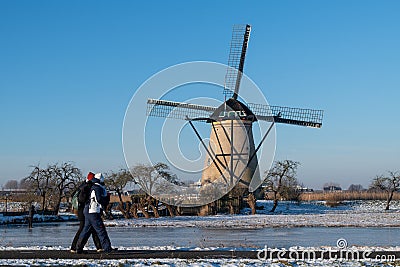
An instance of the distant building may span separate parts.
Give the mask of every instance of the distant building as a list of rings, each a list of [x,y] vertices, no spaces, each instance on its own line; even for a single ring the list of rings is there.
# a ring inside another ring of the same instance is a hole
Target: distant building
[[[13,195],[22,195],[26,193],[27,191],[27,189],[0,189],[0,196]]]
[[[323,189],[324,192],[333,192],[342,191],[342,188],[340,186],[336,185],[330,185],[328,186],[324,186]]]
[[[141,189],[133,189],[131,190],[125,190],[123,191],[123,195],[128,196],[132,196],[143,195],[146,193]]]
[[[296,190],[299,192],[313,192],[315,191],[311,188],[305,187],[303,187],[299,185],[296,187]]]

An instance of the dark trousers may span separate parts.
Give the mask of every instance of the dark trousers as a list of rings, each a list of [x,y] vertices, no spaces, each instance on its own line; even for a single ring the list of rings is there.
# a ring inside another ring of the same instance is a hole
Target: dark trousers
[[[94,230],[97,234],[100,240],[102,248],[103,248],[105,252],[107,252],[111,251],[111,243],[109,238],[104,224],[101,217],[100,213],[88,213],[88,205],[86,205],[84,210],[85,218],[85,222],[84,227],[78,239],[77,246],[77,251],[82,251],[92,231]]]
[[[80,235],[84,228],[85,222],[85,220],[79,220],[79,228],[77,232],[76,233],[71,246],[71,250],[76,250],[77,248],[77,243]],[[96,247],[96,249],[100,249],[102,248],[100,240],[96,232],[92,227],[92,230],[90,234],[91,234],[93,239],[94,244]],[[90,235],[89,235],[86,240],[84,240],[85,245]]]

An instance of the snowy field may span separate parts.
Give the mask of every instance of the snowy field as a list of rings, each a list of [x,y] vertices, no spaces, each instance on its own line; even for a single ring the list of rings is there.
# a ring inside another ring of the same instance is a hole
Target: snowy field
[[[269,212],[272,206],[272,201],[257,201],[257,205],[263,208],[258,210],[256,215],[248,215],[250,211],[245,208],[240,215],[221,215],[200,217],[190,216],[167,217],[144,219],[119,219],[106,221],[105,224],[110,227],[195,227],[250,228],[277,227],[319,227],[323,226],[332,227],[400,227],[400,201],[393,201],[389,211],[384,211],[385,201],[347,201],[335,207],[326,206],[324,201],[303,202],[298,203],[283,201],[279,203],[278,207],[274,213]],[[37,221],[43,221],[72,220],[76,218],[75,215],[67,213],[61,213],[60,216],[43,216],[35,214],[34,219]],[[15,216],[13,217],[0,215],[0,224],[4,224],[9,222],[26,223],[26,216]]]
[[[257,210],[257,215],[245,215],[249,213],[245,208],[240,215],[221,215],[200,217],[186,216],[180,216],[172,218],[168,217],[133,220],[111,220],[106,222],[107,227],[184,227],[237,228],[247,228],[251,229],[255,228],[276,227],[400,227],[400,201],[394,201],[391,206],[391,210],[384,211],[384,201],[349,201],[335,207],[328,207],[322,202],[304,202],[300,203],[286,202],[280,202],[277,209],[273,214],[269,212],[272,206],[272,201],[257,201],[257,204],[264,209]]]
[[[210,228],[246,228],[251,229],[271,227],[400,227],[400,212],[382,213],[348,213],[332,214],[334,213],[311,215],[313,214],[281,215],[240,215],[236,216],[226,215],[219,215],[207,217],[196,217],[180,216],[172,218],[167,218],[130,220],[112,220],[104,222],[107,227],[187,227]]]

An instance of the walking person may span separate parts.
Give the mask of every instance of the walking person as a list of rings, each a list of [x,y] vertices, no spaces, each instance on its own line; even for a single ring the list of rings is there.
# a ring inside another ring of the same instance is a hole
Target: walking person
[[[92,185],[92,179],[94,178],[95,174],[91,172],[89,172],[87,176],[87,179],[81,184],[77,190],[79,190],[78,201],[78,208],[77,210],[78,214],[77,214],[79,222],[79,228],[75,235],[71,245],[71,250],[70,248],[71,253],[76,253],[77,251],[77,245],[78,239],[81,233],[84,228],[85,222],[84,208],[87,201],[88,202],[89,201],[90,189]],[[96,232],[92,227],[89,234],[89,235],[85,241],[85,244],[92,233],[92,235],[93,241],[95,245],[97,250],[101,252],[102,248],[100,240]]]
[[[97,173],[94,177],[92,181],[93,184],[90,190],[90,199],[86,204],[84,209],[85,221],[84,228],[81,233],[78,240],[77,245],[77,253],[83,253],[83,249],[91,232],[91,228],[95,230],[100,240],[103,251],[107,253],[112,251],[111,242],[101,217],[102,211],[109,203],[109,199],[106,188],[100,184],[104,182],[104,178],[101,173]]]
[[[32,229],[33,227],[33,220],[35,212],[35,206],[32,204],[29,210],[28,219],[28,225],[29,229]]]

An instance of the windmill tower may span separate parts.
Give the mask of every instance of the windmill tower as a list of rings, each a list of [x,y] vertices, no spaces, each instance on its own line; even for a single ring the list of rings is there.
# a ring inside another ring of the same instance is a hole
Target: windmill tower
[[[200,181],[204,193],[215,185],[222,186],[228,189],[238,188],[241,193],[254,191],[261,183],[252,183],[252,181],[261,181],[257,157],[257,153],[275,123],[289,124],[317,128],[322,127],[323,110],[316,110],[284,107],[250,103],[244,103],[239,100],[239,91],[243,72],[246,53],[251,29],[251,25],[234,25],[233,30],[224,88],[225,101],[220,106],[216,107],[153,99],[147,99],[147,116],[154,116],[187,120],[207,152],[204,167]],[[255,121],[266,121],[271,123],[268,129],[257,146],[255,146],[252,127]],[[208,147],[205,143],[194,125],[192,121],[203,121],[211,124],[211,132]]]

